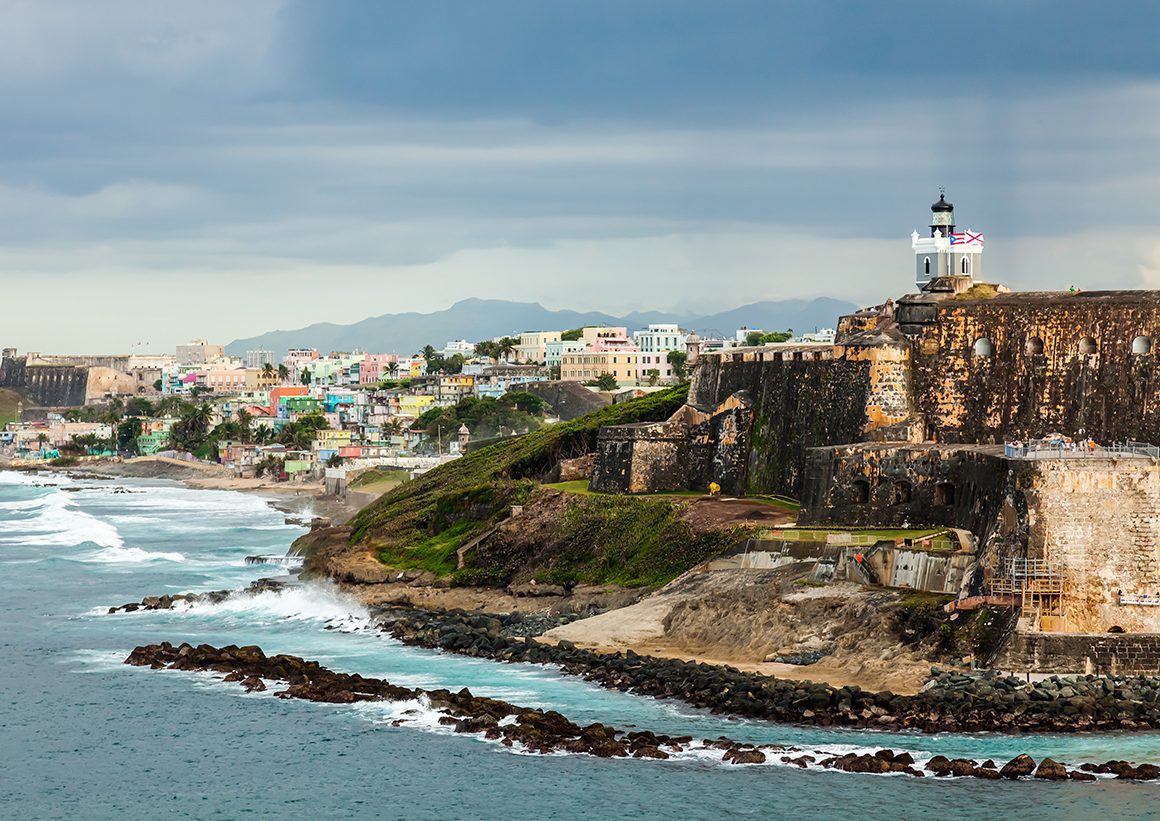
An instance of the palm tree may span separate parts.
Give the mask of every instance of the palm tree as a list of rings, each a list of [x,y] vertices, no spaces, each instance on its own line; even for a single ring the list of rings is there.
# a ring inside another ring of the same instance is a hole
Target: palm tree
[[[387,369],[392,379],[394,379],[398,373],[399,367],[397,362],[392,361],[387,364]]]
[[[507,362],[510,356],[514,351],[519,341],[513,338],[505,336],[499,341],[497,349],[497,354]]]
[[[241,440],[243,444],[249,443],[252,439],[251,423],[253,415],[244,409],[239,409],[237,416],[237,423]]]
[[[272,363],[268,362],[263,365],[261,372],[263,376],[268,379],[272,379],[276,372],[274,367]]]
[[[288,380],[289,376],[289,369],[284,363],[280,363],[277,368],[278,377],[280,381],[284,383]]]

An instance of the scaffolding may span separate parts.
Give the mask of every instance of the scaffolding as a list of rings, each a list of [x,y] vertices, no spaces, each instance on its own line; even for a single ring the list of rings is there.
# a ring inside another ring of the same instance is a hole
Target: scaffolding
[[[1062,562],[1057,559],[1032,559],[1010,558],[1004,567],[1005,575],[994,578],[991,582],[991,592],[996,595],[1012,595],[1020,608],[1022,617],[1032,617],[1038,625],[1043,617],[1062,618],[1064,601],[1068,586]]]

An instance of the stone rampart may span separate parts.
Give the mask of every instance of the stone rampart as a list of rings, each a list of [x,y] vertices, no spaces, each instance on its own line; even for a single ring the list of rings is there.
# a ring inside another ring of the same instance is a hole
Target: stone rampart
[[[26,398],[28,405],[60,407],[80,406],[85,404],[88,373],[87,368],[68,365],[28,365],[25,357],[11,357],[0,360],[0,387],[16,390]]]
[[[1029,672],[1045,674],[1076,675],[1142,675],[1155,676],[1160,674],[1160,634],[1108,634],[1100,635],[1069,633],[1041,633],[1017,631],[1012,636],[991,666],[996,669],[1016,673]]]
[[[916,410],[927,421],[926,437],[943,442],[1001,442],[1005,439],[1038,437],[1053,432],[1106,441],[1139,440],[1160,443],[1160,383],[1155,372],[1160,347],[1160,291],[1107,291],[1076,293],[1004,293],[989,299],[950,298],[937,301],[930,295],[902,297],[895,314],[900,331],[913,341],[912,372]]]

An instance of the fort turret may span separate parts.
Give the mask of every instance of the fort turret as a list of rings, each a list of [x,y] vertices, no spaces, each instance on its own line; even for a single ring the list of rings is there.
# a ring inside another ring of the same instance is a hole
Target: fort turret
[[[915,284],[920,291],[926,290],[934,280],[948,277],[965,278],[954,291],[966,290],[982,273],[982,256],[984,241],[981,233],[972,230],[956,231],[954,205],[946,200],[944,192],[940,192],[939,199],[931,207],[930,237],[922,237],[917,230],[912,232],[911,239],[916,261]]]

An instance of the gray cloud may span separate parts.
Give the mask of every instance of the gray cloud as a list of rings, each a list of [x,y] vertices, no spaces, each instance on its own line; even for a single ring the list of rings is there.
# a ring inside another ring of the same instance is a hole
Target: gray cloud
[[[1008,35],[980,28],[977,35],[991,59],[968,53],[955,68],[864,46],[842,57],[835,49],[855,36],[845,22],[829,41],[816,13],[795,24],[824,38],[814,52],[777,33],[782,49],[763,62],[756,50],[768,22],[757,4],[707,17],[702,4],[678,4],[674,30],[708,26],[688,65],[672,39],[641,32],[662,7],[642,4],[639,19],[619,15],[623,30],[558,35],[559,20],[540,22],[559,47],[539,68],[526,62],[543,54],[530,46],[472,73],[482,54],[534,36],[535,23],[493,9],[489,24],[396,16],[391,31],[364,6],[366,33],[352,33],[335,5],[272,2],[161,4],[16,3],[0,36],[0,267],[4,297],[21,305],[50,295],[58,323],[30,314],[5,317],[5,343],[46,350],[121,348],[144,340],[160,351],[189,336],[229,338],[317,321],[351,321],[386,311],[438,309],[463,296],[511,297],[582,309],[721,308],[759,299],[827,294],[867,302],[905,291],[912,266],[907,234],[924,223],[937,185],[947,185],[963,223],[988,233],[988,273],[1018,287],[1121,287],[1160,282],[1160,208],[1152,195],[1159,181],[1160,85],[1139,58],[1114,59],[1089,43],[1054,83],[1055,58],[1036,40],[1021,57],[1001,51]],[[632,89],[600,95],[631,64],[641,69]],[[604,69],[578,48],[581,41],[613,53]],[[648,92],[655,104],[632,106],[633,95]],[[771,77],[769,89],[744,70]],[[742,54],[726,55],[735,36]],[[430,79],[403,94],[404,83]]]

